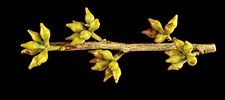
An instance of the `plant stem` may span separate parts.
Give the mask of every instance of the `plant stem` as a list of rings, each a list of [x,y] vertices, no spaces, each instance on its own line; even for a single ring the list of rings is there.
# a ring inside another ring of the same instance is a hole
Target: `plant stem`
[[[54,42],[50,43],[51,45],[56,46],[61,46],[61,49],[58,49],[58,51],[71,51],[82,50],[99,49],[104,49],[117,50],[125,52],[129,52],[144,51],[166,51],[176,49],[174,43],[159,43],[161,44],[153,43],[122,43],[116,42],[105,41],[101,42],[85,42],[84,44],[74,45],[70,45],[70,42]],[[201,54],[212,53],[216,51],[216,47],[215,44],[193,44],[194,50],[196,50],[200,52]]]

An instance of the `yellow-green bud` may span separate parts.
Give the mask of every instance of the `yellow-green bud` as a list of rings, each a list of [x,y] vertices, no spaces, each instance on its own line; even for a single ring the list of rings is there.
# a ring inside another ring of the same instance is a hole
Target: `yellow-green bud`
[[[87,30],[83,30],[80,34],[80,38],[86,40],[88,40],[91,36],[92,34],[93,33]]]
[[[171,34],[177,26],[178,20],[178,15],[177,14],[166,24],[164,30],[165,28],[165,34]]]
[[[172,56],[170,58],[166,59],[166,62],[169,63],[177,63],[184,59],[186,57],[183,55],[176,55]]]
[[[192,52],[193,48],[193,46],[190,42],[186,41],[185,42],[183,47],[183,51],[187,54],[190,54]]]
[[[164,33],[164,31],[161,24],[158,20],[153,20],[155,19],[148,18],[148,20],[150,23],[152,28],[160,33]]]
[[[72,42],[69,44],[73,45],[82,44],[86,41],[85,40],[80,38],[81,37],[78,37],[74,38]]]
[[[31,36],[34,41],[40,43],[40,44],[44,44],[44,42],[41,38],[39,33],[31,30],[27,30],[28,32]]]
[[[171,50],[169,51],[165,51],[165,55],[166,53],[168,56],[181,55],[180,51],[178,50]]]
[[[49,45],[50,34],[50,30],[46,27],[45,27],[43,23],[40,23],[40,28],[41,26],[40,33],[40,34],[43,40],[46,45]]]
[[[114,60],[114,58],[112,54],[109,50],[105,50],[99,53],[102,54],[103,58],[103,59],[110,60]]]
[[[77,21],[73,21],[73,23],[67,23],[66,26],[70,28],[73,32],[78,33],[85,29],[82,22]]]
[[[197,63],[197,58],[194,56],[187,56],[187,63],[191,66],[195,66]]]
[[[187,61],[183,60],[178,63],[172,64],[168,67],[168,70],[178,70],[182,68],[184,63]]]
[[[154,42],[159,43],[164,42],[167,36],[168,35],[164,35],[160,33],[158,34],[157,34],[155,39]]]
[[[79,37],[79,33],[74,33],[68,37],[65,38],[65,40],[73,40],[77,37]]]
[[[100,58],[102,59],[103,57],[101,53],[99,53],[104,51],[102,50],[89,50],[88,52],[94,55],[95,57]]]
[[[107,66],[109,62],[108,60],[102,60],[98,62],[92,67],[91,68],[92,70],[101,71],[103,71]]]
[[[28,68],[29,69],[31,69],[37,66],[40,66],[41,64],[46,62],[48,58],[48,52],[45,48],[42,52],[34,57],[33,58]]]
[[[93,31],[97,30],[100,26],[100,24],[99,19],[97,19],[93,20],[90,24],[90,26],[88,30],[93,32]]]
[[[114,61],[111,61],[108,66],[109,66],[109,67],[112,72],[114,79],[115,83],[118,83],[119,79],[121,75],[121,70],[120,70],[118,62]]]
[[[119,67],[118,69],[112,72],[113,74],[114,79],[115,83],[118,83],[119,79],[121,75],[121,71]]]
[[[91,13],[87,7],[85,7],[85,14],[86,12],[85,16],[85,20],[87,24],[90,24],[95,18],[93,14]]]
[[[178,50],[181,51],[183,50],[184,42],[174,37],[173,36],[174,43]]]
[[[22,44],[21,43],[21,47],[23,47],[27,49],[31,50],[44,49],[45,47],[45,46],[38,43],[34,41],[29,41],[29,42]]]

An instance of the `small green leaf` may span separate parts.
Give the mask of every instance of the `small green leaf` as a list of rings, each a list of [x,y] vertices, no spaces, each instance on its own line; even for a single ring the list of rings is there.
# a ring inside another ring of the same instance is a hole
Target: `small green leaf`
[[[90,24],[90,26],[88,30],[92,32],[96,31],[100,26],[100,24],[99,19],[94,19]]]
[[[160,33],[164,33],[164,31],[160,22],[159,21],[154,19],[148,18],[148,20],[150,23],[152,28]]]
[[[45,48],[42,52],[34,57],[33,58],[28,68],[29,69],[31,69],[37,66],[40,66],[41,64],[46,62],[48,58],[48,52]]]
[[[88,40],[91,36],[92,34],[93,33],[87,30],[83,30],[80,34],[80,38],[86,40]]]
[[[65,40],[73,40],[77,37],[79,37],[79,33],[74,33],[68,37],[65,38]]]
[[[92,70],[101,71],[102,71],[106,68],[109,63],[109,61],[107,60],[102,60],[98,62],[92,67],[91,68]]]
[[[45,46],[38,43],[34,41],[29,41],[29,42],[21,44],[21,47],[23,47],[27,49],[31,50],[44,49],[45,47]]]
[[[166,24],[164,30],[165,28],[165,34],[171,34],[177,26],[178,22],[178,15],[177,14]]]
[[[77,21],[73,21],[73,23],[67,23],[66,26],[70,28],[73,32],[78,33],[85,29],[82,22]]]
[[[95,18],[93,14],[91,13],[87,7],[85,7],[85,14],[86,12],[85,16],[85,20],[87,24],[90,24]]]
[[[46,45],[49,45],[50,34],[50,30],[46,27],[45,27],[43,23],[40,23],[40,29],[41,27],[40,32],[40,34],[43,40]]]
[[[27,30],[28,32],[31,36],[34,41],[40,43],[40,44],[44,44],[43,40],[41,38],[39,33],[31,30]]]

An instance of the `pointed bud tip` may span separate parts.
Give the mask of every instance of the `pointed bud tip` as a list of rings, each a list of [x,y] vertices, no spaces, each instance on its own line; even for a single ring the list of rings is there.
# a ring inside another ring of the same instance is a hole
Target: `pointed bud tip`
[[[44,26],[44,25],[41,21],[40,26]]]
[[[31,33],[30,32],[33,30],[28,29],[27,28],[27,32]]]
[[[173,17],[178,18],[178,14],[177,14]]]
[[[148,19],[149,21],[153,21],[155,19],[149,18]]]
[[[89,7],[85,7],[85,11],[86,13],[90,12],[88,8]]]
[[[70,27],[72,25],[69,23],[65,25],[68,27]]]
[[[118,78],[114,78],[115,83],[117,84],[119,80]]]

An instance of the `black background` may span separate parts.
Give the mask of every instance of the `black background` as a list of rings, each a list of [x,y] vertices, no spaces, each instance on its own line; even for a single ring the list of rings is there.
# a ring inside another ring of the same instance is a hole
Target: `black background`
[[[222,90],[221,81],[223,62],[223,38],[224,10],[224,6],[221,2],[215,1],[207,1],[197,2],[190,0],[167,1],[153,0],[123,1],[125,0],[104,0],[100,1],[94,0],[75,0],[73,1],[53,1],[49,2],[43,1],[28,1],[21,3],[14,2],[7,6],[11,11],[5,11],[6,17],[10,20],[7,25],[7,30],[14,34],[16,42],[16,54],[15,63],[9,63],[5,66],[10,67],[11,74],[7,73],[6,78],[6,83],[4,96],[16,98],[36,99],[51,99],[56,98],[64,100],[68,99],[89,98],[87,97],[96,98],[115,97],[122,98],[133,97],[150,99],[153,98],[159,99],[163,98],[174,99],[184,99],[188,98],[193,99],[200,98],[219,97],[219,90]],[[179,14],[178,22],[178,26],[172,35],[180,39],[189,41],[193,43],[215,43],[217,47],[217,52],[199,56],[197,65],[192,67],[185,64],[181,70],[177,71],[167,71],[168,64],[164,61],[169,57],[162,52],[132,52],[125,55],[118,61],[123,72],[118,84],[115,84],[113,79],[109,79],[106,83],[102,81],[104,77],[104,72],[97,72],[90,69],[93,65],[87,62],[94,57],[86,51],[64,52],[49,52],[49,57],[47,62],[36,68],[29,70],[27,68],[33,56],[19,54],[22,49],[19,44],[32,40],[30,36],[27,32],[27,28],[39,32],[39,23],[42,22],[51,30],[51,42],[62,41],[68,36],[72,34],[72,31],[64,25],[74,20],[84,21],[84,9],[86,5],[95,16],[100,19],[101,25],[96,32],[101,37],[112,41],[130,43],[150,43],[155,41],[140,33],[151,26],[147,20],[149,17],[160,20],[164,26],[175,14]]]

